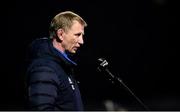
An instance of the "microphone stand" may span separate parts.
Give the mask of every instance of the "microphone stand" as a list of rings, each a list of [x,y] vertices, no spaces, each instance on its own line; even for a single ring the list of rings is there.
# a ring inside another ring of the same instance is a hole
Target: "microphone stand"
[[[118,82],[123,85],[128,92],[142,105],[144,109],[148,111],[150,109],[137,97],[131,90],[122,80],[123,79],[121,79],[118,77],[117,77],[111,73],[109,69],[106,67],[108,64],[109,63],[105,60],[100,59],[99,61],[101,61],[101,63],[99,67],[98,68],[99,71],[103,71],[102,70],[106,71],[111,78],[110,80],[113,82],[114,81]]]

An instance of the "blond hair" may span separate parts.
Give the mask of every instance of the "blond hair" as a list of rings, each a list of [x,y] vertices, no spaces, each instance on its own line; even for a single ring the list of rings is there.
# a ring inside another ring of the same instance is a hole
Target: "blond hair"
[[[87,23],[81,18],[83,17],[81,17],[77,14],[71,11],[65,11],[63,12],[62,12],[56,15],[52,20],[50,24],[49,32],[50,36],[50,40],[51,39],[57,36],[56,34],[57,30],[61,28],[65,31],[69,31],[67,30],[70,29],[73,24],[74,19],[75,20],[77,21],[85,27],[87,26]]]

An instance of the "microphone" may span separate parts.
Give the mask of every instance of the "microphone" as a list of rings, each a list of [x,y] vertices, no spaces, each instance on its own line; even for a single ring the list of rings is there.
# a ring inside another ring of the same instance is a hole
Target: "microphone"
[[[108,63],[106,59],[104,58],[99,58],[98,60],[98,64],[99,64],[97,68],[100,72],[104,71],[109,74],[107,75],[110,76],[109,79],[113,84],[115,79],[116,80],[115,76],[112,74],[108,68]],[[123,80],[118,79],[121,81]]]
[[[100,58],[99,57],[98,62],[100,62],[100,66],[105,67],[109,64],[108,63],[104,58]]]
[[[111,73],[109,69],[108,68],[108,61],[104,58],[99,58],[98,61],[99,66],[97,68],[100,72],[104,71],[109,75],[111,79],[108,79],[112,81],[113,84],[115,80],[117,82],[118,82],[122,85],[124,86],[122,87],[126,87],[125,88],[138,102],[143,106],[145,110],[149,110],[149,108],[135,95],[123,81],[118,77],[117,77]]]

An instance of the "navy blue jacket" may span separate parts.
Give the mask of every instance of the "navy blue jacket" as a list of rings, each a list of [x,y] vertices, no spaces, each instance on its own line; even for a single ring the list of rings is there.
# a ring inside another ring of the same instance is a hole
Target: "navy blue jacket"
[[[67,111],[73,110],[71,111],[83,110],[83,106],[79,89],[76,81],[73,76],[73,68],[76,66],[71,62],[69,61],[54,48],[50,39],[44,38],[40,39],[38,39],[32,42],[30,52],[29,54],[30,64],[27,71],[28,93],[29,106],[31,110],[69,110]]]

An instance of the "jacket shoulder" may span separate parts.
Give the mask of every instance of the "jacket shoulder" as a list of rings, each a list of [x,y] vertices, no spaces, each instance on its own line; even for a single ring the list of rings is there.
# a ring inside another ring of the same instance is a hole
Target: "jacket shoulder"
[[[60,82],[60,80],[62,80],[64,76],[65,73],[64,72],[61,66],[57,63],[52,60],[45,59],[41,58],[43,59],[35,59],[29,66],[27,72],[27,78],[31,80],[52,80],[59,84]]]

